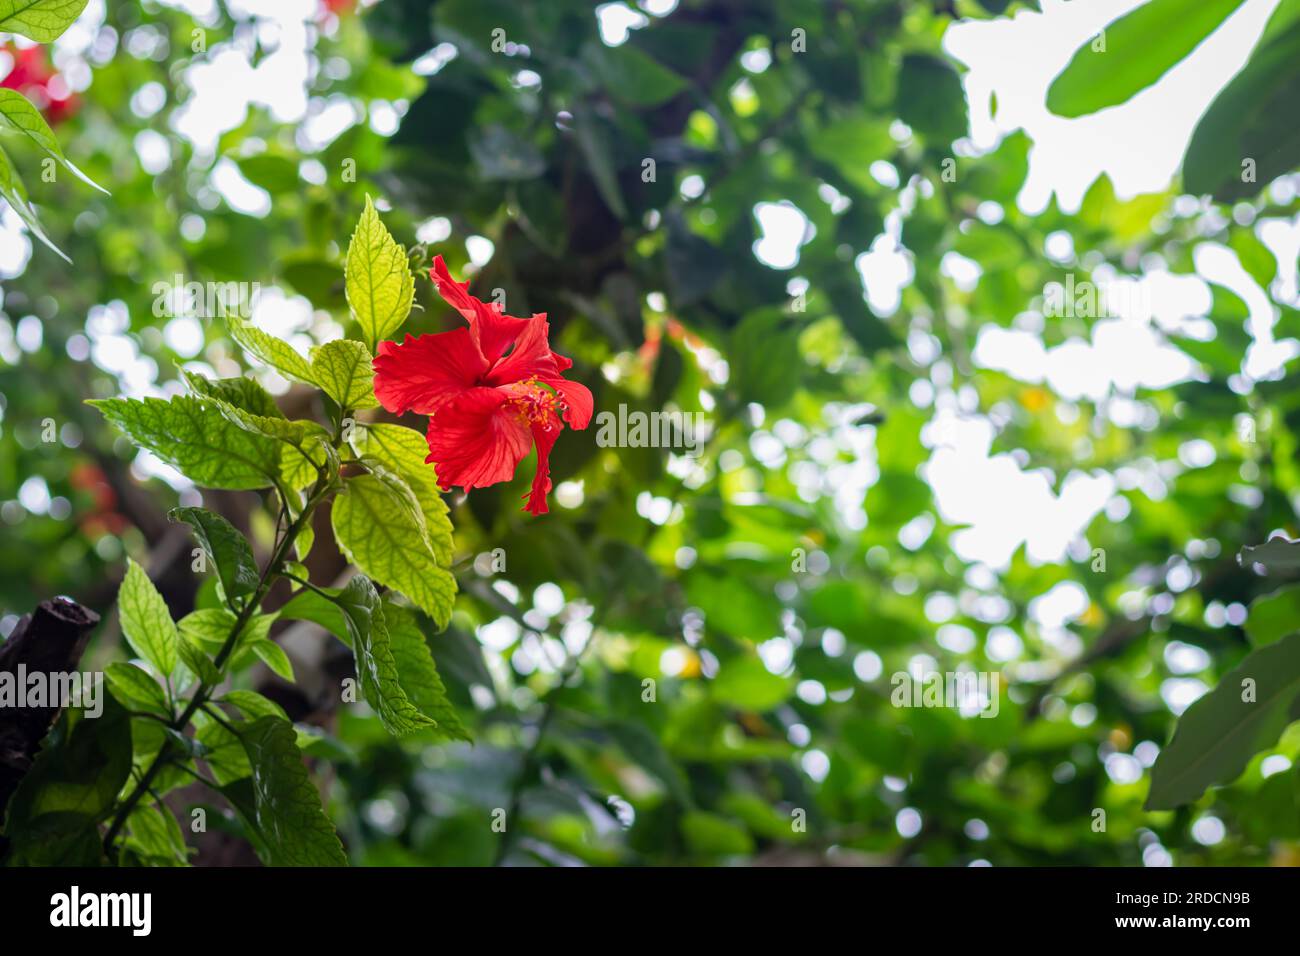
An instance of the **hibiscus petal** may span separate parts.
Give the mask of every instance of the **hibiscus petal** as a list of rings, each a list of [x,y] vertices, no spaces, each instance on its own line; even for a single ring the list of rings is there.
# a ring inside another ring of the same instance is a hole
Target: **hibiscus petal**
[[[545,418],[531,424],[531,437],[537,448],[537,466],[530,492],[525,495],[527,503],[524,509],[535,516],[548,513],[547,495],[553,487],[549,474],[549,454],[562,429],[561,420],[551,412]]]
[[[397,415],[411,410],[421,414],[430,414],[443,404],[475,386],[489,366],[467,328],[413,337],[408,333],[403,344],[387,341],[380,342],[373,364],[375,372],[375,393],[382,406]]]
[[[487,384],[498,386],[549,376],[558,376],[559,370],[548,343],[549,325],[545,313],[540,313],[527,320],[527,325],[518,338],[510,354],[495,364],[485,378]]]
[[[528,324],[528,319],[513,317],[469,294],[469,282],[456,282],[450,275],[441,255],[435,257],[431,271],[431,277],[439,294],[469,322],[471,331],[489,365],[495,363],[517,339]]]
[[[497,389],[478,387],[466,391],[440,407],[430,420],[427,435],[430,453],[426,460],[435,464],[439,484],[445,490],[457,486],[467,489],[487,486],[511,479],[519,463],[529,452],[533,439],[527,420],[509,401],[509,395]]]
[[[578,430],[585,429],[590,422],[594,408],[594,400],[591,392],[585,385],[556,376],[542,376],[539,380],[555,390],[565,407],[563,413],[564,421],[571,427]]]

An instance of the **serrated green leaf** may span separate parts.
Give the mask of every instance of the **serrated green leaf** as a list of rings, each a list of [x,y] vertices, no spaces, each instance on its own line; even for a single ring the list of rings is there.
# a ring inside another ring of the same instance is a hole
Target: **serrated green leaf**
[[[250,546],[239,531],[223,517],[205,509],[194,507],[175,508],[167,515],[170,521],[182,521],[190,525],[198,542],[215,566],[224,591],[228,598],[235,599],[255,592],[259,584],[259,574]]]
[[[298,445],[303,442],[307,427],[316,423],[304,422],[292,422],[284,418],[268,392],[252,379],[241,377],[212,381],[199,374],[186,370],[182,374],[192,392],[215,405],[222,415],[237,426],[260,435]]]
[[[269,392],[253,379],[243,376],[220,379],[210,379],[199,373],[182,368],[182,376],[192,392],[199,396],[221,400],[239,409],[260,417],[285,419]]]
[[[138,445],[152,452],[200,486],[233,490],[246,490],[269,487],[280,474],[281,443],[244,430],[229,421],[211,404],[190,396],[177,396],[168,401],[154,398],[93,400],[89,402]]]
[[[80,15],[87,5],[88,0],[0,0],[0,32],[15,33],[40,43],[49,43],[61,36]]]
[[[288,378],[310,385],[316,385],[309,363],[289,344],[247,323],[235,318],[227,318],[228,326],[232,338],[247,351]]]
[[[386,729],[397,736],[435,725],[435,721],[421,712],[406,694],[401,682],[381,601],[371,581],[360,575],[351,580],[338,596],[337,602],[345,614],[355,658],[358,678],[366,700],[379,716]]]
[[[374,374],[370,354],[361,342],[341,339],[327,343],[312,350],[311,363],[313,377],[325,393],[338,404],[341,409],[359,409],[377,407],[373,383]]]
[[[388,631],[391,649],[401,687],[407,696],[422,713],[435,721],[437,734],[472,743],[472,739],[459,719],[449,699],[424,634],[421,630],[415,612],[388,601],[383,601],[384,618]]]
[[[1125,101],[1157,82],[1169,69],[1191,54],[1244,0],[1150,0],[1111,23],[1104,29],[1105,49],[1095,49],[1091,38],[1080,46],[1048,91],[1047,106],[1055,114],[1066,117],[1079,117]]]
[[[14,90],[0,88],[0,116],[9,126],[25,135],[80,180],[107,195],[107,191],[97,184],[66,158],[55,136],[38,109],[20,93]]]
[[[369,197],[349,244],[345,266],[347,301],[359,326],[368,349],[373,354],[378,342],[387,338],[403,324],[410,310],[413,298],[414,282],[405,251],[393,238],[381,221]]]
[[[420,432],[399,425],[382,423],[368,425],[354,430],[353,445],[359,457],[373,459],[404,480],[416,498],[424,519],[426,537],[439,565],[450,568],[453,556],[453,530],[449,517],[449,510],[441,495],[434,466],[425,462],[428,452],[427,440]]]
[[[286,446],[282,450],[280,482],[290,491],[299,491],[313,484],[317,480],[319,473],[316,464],[322,464],[335,458],[336,454],[326,431],[314,422],[303,422],[307,432],[301,447]]]
[[[118,593],[118,602],[123,634],[137,655],[147,660],[164,676],[170,676],[176,668],[180,641],[176,626],[162,597],[141,567],[134,560],[127,558],[127,571]]]
[[[347,866],[347,860],[337,834],[322,809],[318,792],[308,776],[292,725],[275,717],[265,716],[241,728],[240,735],[251,767],[256,825],[265,843],[267,858],[263,861],[269,866]]]
[[[1193,703],[1180,717],[1170,743],[1162,750],[1152,770],[1151,787],[1144,807],[1149,810],[1171,809],[1199,798],[1209,786],[1226,784],[1237,778],[1257,753],[1275,744],[1284,728],[1293,720],[1292,708],[1300,692],[1300,634],[1293,634],[1248,654],[1235,669],[1224,676],[1217,687]],[[1246,680],[1253,683],[1253,699],[1243,700]]]
[[[348,479],[333,504],[331,518],[336,539],[345,556],[371,578],[406,595],[443,629],[449,621],[456,589],[455,578],[438,563],[421,526],[422,516],[413,494],[390,475],[386,477],[370,474]]]
[[[163,688],[153,677],[142,668],[130,663],[114,662],[105,667],[105,675],[112,693],[119,701],[132,710],[147,712],[170,718],[172,714]]]

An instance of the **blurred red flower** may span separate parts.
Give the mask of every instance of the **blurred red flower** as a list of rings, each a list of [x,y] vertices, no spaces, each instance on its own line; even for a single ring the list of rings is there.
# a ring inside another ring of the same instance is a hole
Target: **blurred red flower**
[[[12,67],[0,81],[0,87],[16,90],[32,101],[41,111],[50,125],[54,126],[75,114],[80,106],[79,98],[68,89],[61,76],[54,70],[49,62],[43,47],[35,46],[20,48],[5,43],[0,50],[12,60]]]

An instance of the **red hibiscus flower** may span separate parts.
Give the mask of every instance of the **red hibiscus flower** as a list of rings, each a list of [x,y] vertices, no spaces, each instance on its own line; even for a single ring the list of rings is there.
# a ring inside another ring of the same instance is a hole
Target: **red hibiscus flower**
[[[537,467],[525,509],[536,516],[548,512],[546,497],[552,486],[549,476],[549,454],[565,423],[578,430],[587,428],[593,412],[593,397],[586,387],[561,376],[573,363],[549,349],[549,326],[544,312],[525,319],[509,316],[469,294],[467,283],[453,281],[441,256],[437,256],[430,274],[441,297],[467,320],[470,326],[442,333],[406,337],[404,343],[380,342],[374,362],[376,397],[385,408],[398,415],[410,411],[430,415],[427,437],[430,453],[426,461],[434,464],[443,491],[457,485],[467,490],[508,480],[535,444],[538,454]]]

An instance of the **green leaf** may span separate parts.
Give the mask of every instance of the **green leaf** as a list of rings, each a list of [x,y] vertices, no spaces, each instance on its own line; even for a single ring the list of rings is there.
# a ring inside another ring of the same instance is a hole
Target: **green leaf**
[[[125,844],[132,849],[146,865],[159,866],[184,866],[188,864],[188,849],[178,822],[170,810],[161,805],[156,806],[143,804],[136,807],[128,817],[127,827],[129,836]]]
[[[189,672],[205,686],[211,687],[221,683],[221,676],[215,665],[202,648],[188,640],[183,639],[178,646],[179,656]]]
[[[9,803],[4,831],[16,844],[35,835],[29,829],[33,821],[50,814],[72,814],[75,818],[62,820],[75,829],[77,818],[91,825],[105,818],[112,809],[117,796],[129,778],[132,762],[132,742],[129,715],[111,694],[102,695],[103,709],[99,717],[91,719],[75,709],[66,710],[45,742]]]
[[[890,121],[885,118],[877,118],[867,115],[851,115],[836,120],[818,129],[808,145],[812,155],[832,165],[846,180],[864,190],[873,190],[879,187],[867,168],[874,159],[888,159],[897,151],[898,145],[890,133]]]
[[[259,582],[259,574],[250,546],[239,531],[223,517],[205,509],[194,507],[184,507],[171,510],[167,517],[172,521],[183,521],[191,526],[200,545],[214,564],[226,596],[232,600],[256,592]]]
[[[390,640],[391,650],[401,688],[421,713],[433,719],[439,735],[468,742],[473,742],[450,702],[424,634],[420,629],[416,614],[411,610],[388,601],[383,601],[383,613]]]
[[[1274,642],[1286,635],[1300,630],[1300,587],[1292,586],[1256,599],[1250,606],[1249,616],[1244,626],[1252,644],[1258,648]]]
[[[219,655],[238,619],[229,610],[222,609],[200,609],[181,619],[179,629],[182,637],[181,654],[186,665],[193,674],[209,686],[220,682],[220,677],[209,655]],[[267,641],[270,628],[278,618],[278,613],[253,615],[245,624],[226,659],[238,666],[246,664],[250,656],[258,656],[257,645]]]
[[[260,660],[278,676],[287,681],[294,682],[295,676],[291,661],[281,646],[269,640],[258,640],[250,643],[248,647]]]
[[[322,758],[336,764],[344,763],[353,764],[357,762],[358,756],[355,750],[343,742],[314,726],[296,725],[295,729],[298,747],[306,756]]]
[[[87,176],[64,155],[57,139],[37,108],[21,94],[14,90],[0,88],[0,116],[9,126],[25,135],[79,179],[103,193],[108,192]]]
[[[414,283],[405,251],[393,238],[381,221],[368,195],[365,207],[349,243],[345,267],[347,301],[359,326],[368,349],[373,354],[378,342],[387,338],[403,324],[412,306]]]
[[[1258,48],[1241,71],[1220,92],[1200,120],[1190,140],[1184,160],[1183,177],[1185,191],[1196,195],[1209,194],[1222,203],[1254,197],[1264,186],[1300,165],[1300,127],[1281,118],[1290,116],[1300,92],[1300,19],[1296,18],[1294,4],[1284,4],[1277,9]],[[1253,176],[1245,177],[1243,162],[1252,160]]]
[[[1067,66],[1053,82],[1048,92],[1047,107],[1055,114],[1066,117],[1079,117],[1123,102],[1157,82],[1170,68],[1191,54],[1244,0],[1151,0],[1109,24],[1104,31],[1104,49],[1095,49],[1091,38],[1078,48]]]
[[[345,556],[371,578],[404,594],[435,620],[441,630],[449,623],[456,587],[455,580],[450,573],[439,565],[422,528],[423,518],[413,494],[397,479],[370,474],[348,479],[332,505],[331,520],[336,539]]]
[[[260,417],[284,419],[284,415],[279,409],[270,393],[257,382],[250,378],[242,376],[214,380],[191,370],[182,369],[183,378],[195,394],[225,402],[239,409]]]
[[[172,713],[163,688],[153,677],[142,668],[130,663],[115,662],[109,664],[105,670],[105,675],[114,696],[121,702],[133,710],[151,713],[170,718]]]
[[[273,195],[297,191],[300,181],[298,163],[286,156],[266,153],[242,158],[237,161],[241,173],[251,182]]]
[[[177,666],[180,641],[176,626],[162,597],[141,567],[134,560],[127,558],[127,571],[118,593],[118,601],[123,634],[137,655],[147,660],[165,677],[171,675]]]
[[[201,710],[194,715],[195,737],[205,748],[203,759],[215,781],[220,785],[224,786],[238,780],[251,778],[252,770],[244,745],[240,738]]]
[[[1241,548],[1238,557],[1238,562],[1244,566],[1255,564],[1263,566],[1267,572],[1290,571],[1300,567],[1300,541],[1293,541],[1279,535],[1271,538],[1264,544],[1256,546],[1246,546]]]
[[[924,136],[937,147],[945,147],[968,133],[968,122],[965,95],[960,78],[951,64],[944,59],[924,54],[910,54],[904,57],[899,73],[896,97],[896,108],[900,119]]]
[[[777,311],[757,311],[744,318],[733,332],[729,354],[733,363],[733,376],[738,395],[742,400],[758,402],[769,408],[780,407],[792,398],[799,384],[799,368],[802,363],[791,360],[798,357],[799,328]],[[706,436],[700,433],[694,439],[702,441]]]
[[[152,452],[200,486],[233,490],[257,489],[272,485],[280,470],[280,444],[263,436],[248,432],[231,423],[211,404],[190,396],[176,396],[169,401],[153,398],[92,400],[87,403],[96,407],[115,425],[138,445]]]
[[[1284,728],[1293,720],[1292,707],[1300,692],[1300,634],[1294,634],[1249,653],[1214,689],[1196,701],[1180,716],[1171,742],[1161,752],[1152,770],[1151,787],[1144,807],[1148,810],[1170,809],[1197,800],[1209,786],[1226,784],[1239,776],[1256,753],[1275,744]],[[1253,681],[1253,699],[1243,701],[1245,681]]]
[[[264,840],[267,856],[263,861],[270,866],[347,866],[347,859],[335,831],[322,809],[318,792],[308,776],[292,725],[275,717],[264,716],[243,727],[240,734],[251,767],[256,827]]]
[[[288,716],[281,706],[258,692],[244,689],[235,689],[226,693],[222,701],[238,708],[247,720],[254,720],[266,716],[273,716],[288,721]]]
[[[358,677],[367,702],[375,709],[386,729],[397,737],[436,724],[432,718],[422,714],[403,689],[382,604],[372,582],[362,575],[352,579],[339,595],[338,602],[345,615],[354,652]]]
[[[415,497],[423,516],[426,538],[439,565],[449,569],[453,556],[453,530],[449,517],[449,510],[441,495],[434,466],[425,462],[428,452],[427,440],[421,432],[399,425],[382,423],[368,425],[354,430],[352,443],[359,457],[374,460],[404,480]]]
[[[629,44],[613,48],[592,42],[584,48],[584,57],[591,70],[596,87],[601,92],[634,107],[654,106],[671,98],[686,88],[686,81],[642,51]]]
[[[307,361],[289,344],[247,323],[235,318],[227,318],[230,335],[247,351],[288,378],[310,385],[316,385],[311,369]]]
[[[288,490],[299,491],[313,484],[319,476],[317,463],[324,464],[336,456],[328,434],[321,426],[313,422],[302,422],[307,431],[302,447],[287,446],[282,449],[281,470],[281,482]]]
[[[708,856],[746,855],[754,851],[752,836],[743,828],[721,816],[703,811],[689,811],[683,816],[681,824],[683,836],[693,852]]]
[[[57,811],[42,815],[35,820],[18,825],[4,863],[6,867],[32,866],[37,867],[99,867],[105,862],[99,829],[93,820],[81,813]]]
[[[237,620],[236,616],[225,608],[202,608],[187,615],[178,622],[179,630],[183,638],[212,653],[217,653],[227,639]],[[277,614],[259,614],[253,616],[247,623],[239,638],[239,644],[266,638],[272,625],[277,618]]]
[[[324,392],[344,410],[376,407],[378,402],[374,395],[373,379],[374,375],[369,351],[362,343],[341,338],[311,350],[311,365],[313,376]]]
[[[10,159],[3,149],[0,149],[0,197],[4,198],[33,235],[68,263],[72,263],[71,259],[57,247],[44,232],[34,211],[29,204],[26,191]]]
[[[241,429],[299,446],[303,441],[308,426],[316,424],[309,422],[290,422],[283,416],[270,395],[261,385],[249,378],[241,377],[212,381],[199,374],[186,370],[182,374],[192,391],[216,406],[223,416]]]
[[[132,718],[130,729],[133,750],[132,759],[132,774],[137,779],[144,774],[165,746],[171,746],[169,737],[165,732],[163,723],[147,717]],[[151,783],[153,793],[161,796],[181,787],[187,786],[193,783],[194,778],[179,767],[173,764],[164,766]]]
[[[770,673],[757,656],[743,656],[723,661],[716,676],[710,684],[712,694],[717,699],[734,706],[749,710],[761,711],[769,709],[784,701],[791,691],[791,681],[787,678]]]
[[[0,0],[0,32],[15,33],[40,43],[50,43],[59,37],[81,14],[89,0]]]
[[[279,616],[287,620],[305,620],[313,622],[352,646],[351,634],[346,613],[336,600],[309,590],[298,594],[278,610]],[[334,589],[321,589],[336,596],[341,592]]]

